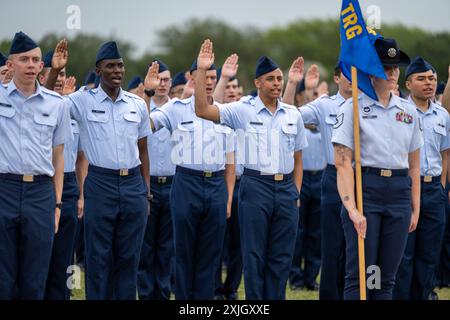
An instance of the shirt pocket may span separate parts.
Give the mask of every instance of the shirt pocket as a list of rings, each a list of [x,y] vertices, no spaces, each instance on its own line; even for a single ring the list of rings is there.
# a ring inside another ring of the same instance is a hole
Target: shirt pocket
[[[57,115],[55,114],[49,114],[35,113],[33,117],[36,130],[39,132],[40,138],[40,142],[44,145],[48,144],[52,142],[52,138],[57,122]]]
[[[433,132],[436,133],[432,136],[434,136],[435,144],[438,149],[436,150],[440,151],[441,144],[444,139],[446,139],[447,134],[445,125],[441,124],[438,123],[433,126]]]
[[[282,134],[282,146],[287,146],[288,150],[290,151],[294,151],[296,138],[298,133],[297,128],[297,124],[291,123],[286,123],[288,124],[283,124],[281,128]]]
[[[336,123],[336,115],[328,115],[325,119],[325,123],[330,126],[334,126]]]
[[[109,117],[108,113],[104,112],[94,112],[91,110],[92,111],[88,111],[87,118],[88,122],[89,130],[93,135],[96,140],[108,140],[109,138],[109,134],[113,134],[108,132],[108,127]]]
[[[257,124],[255,122],[250,122],[246,127],[246,136],[248,139],[248,143],[249,155],[255,150],[259,152],[264,150],[267,151],[268,149],[267,133],[267,129],[262,122]]]
[[[137,112],[127,112],[129,113],[124,113],[123,117],[125,121],[124,122],[125,127],[124,130],[124,134],[129,138],[137,140],[139,135],[139,125],[141,122],[141,118]]]
[[[7,121],[15,116],[16,111],[15,110],[12,106],[6,107],[2,105],[1,107],[0,105],[0,131],[7,130],[6,125]]]
[[[187,152],[191,152],[194,148],[195,144],[195,139],[203,139],[203,134],[194,132],[201,129],[201,123],[198,121],[183,121],[177,125],[176,131],[172,135],[177,142],[181,144],[181,149]],[[197,141],[198,144],[202,144],[203,141]]]
[[[235,148],[229,148],[233,146],[228,145],[229,143],[233,143],[233,141],[230,141],[230,134],[232,133],[232,129],[229,127],[225,125],[216,125],[215,123],[214,127],[214,131],[216,144],[218,149],[220,149],[216,151],[220,152],[229,150]]]

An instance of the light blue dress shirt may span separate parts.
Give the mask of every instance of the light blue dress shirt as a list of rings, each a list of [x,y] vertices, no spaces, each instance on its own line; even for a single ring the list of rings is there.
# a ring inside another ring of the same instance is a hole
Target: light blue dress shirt
[[[421,128],[423,132],[424,145],[420,152],[421,176],[439,176],[442,172],[442,161],[441,152],[450,148],[450,136],[449,132],[450,128],[450,118],[447,111],[436,103],[431,102],[428,111],[424,113],[420,108],[416,108],[418,113]],[[409,100],[411,104],[416,105],[410,96]]]
[[[66,173],[70,172],[74,172],[76,168],[76,161],[78,156],[78,152],[81,151],[79,137],[79,133],[80,133],[78,124],[76,120],[71,119],[71,128],[73,136],[73,139],[66,143],[64,149],[64,172]]]
[[[163,106],[155,109],[150,115],[155,127],[157,131],[164,127],[171,132],[175,145],[172,151],[171,159],[174,164],[190,169],[202,171],[213,171],[225,170],[226,154],[234,152],[235,148],[234,143],[234,131],[229,127],[224,125],[216,124],[211,121],[202,119],[196,116],[194,107],[195,99],[193,95],[192,97],[184,100],[174,99]]]
[[[151,130],[149,119],[149,115],[145,101],[141,98],[135,95],[121,89],[119,95],[114,103],[100,86],[97,88],[86,91],[78,91],[70,95],[71,105],[71,115],[79,123],[81,147],[90,164],[100,167],[117,170],[118,169],[128,169],[136,167],[141,164],[139,156],[138,140],[146,137],[150,134]]]
[[[148,149],[150,162],[150,176],[174,176],[176,167],[173,163],[171,157],[173,148],[175,145],[171,138],[171,134],[169,130],[163,127],[159,130],[155,132],[150,134],[147,141],[148,145]],[[150,114],[157,109],[156,105],[151,100],[150,109]]]
[[[318,131],[313,131],[306,128],[305,131],[308,143],[308,147],[304,149],[302,153],[303,163],[303,171],[319,171],[324,169],[327,164],[326,157],[325,159],[322,137],[321,133]]]
[[[328,96],[324,95],[300,108],[303,120],[305,124],[312,124],[318,126],[319,129],[322,136],[323,146],[327,163],[334,166],[334,150],[331,142],[334,124],[336,123],[336,117],[340,107],[345,103],[345,100],[339,92],[335,96]]]
[[[70,117],[67,105],[60,95],[43,87],[36,83],[36,92],[27,98],[17,89],[13,80],[6,85],[0,85],[0,173],[8,173],[26,175],[54,175],[53,158],[53,147],[66,143],[72,139],[72,135],[70,127]]]
[[[220,113],[220,122],[236,130],[236,135],[238,146],[237,163],[241,163],[246,168],[269,174],[290,174],[294,169],[294,153],[303,149],[308,146],[303,121],[300,113],[296,107],[279,102],[274,115],[267,109],[259,97],[244,97],[240,101],[218,106]]]
[[[374,100],[362,93],[359,97],[360,138],[361,150],[361,163],[362,167],[369,167],[389,169],[409,169],[408,157],[409,153],[416,151],[423,146],[423,135],[420,127],[418,114],[415,107],[408,101],[392,94],[387,109]],[[332,142],[343,145],[354,150],[353,118],[353,106],[352,99],[349,99],[341,108],[338,114],[336,123],[334,127]]]

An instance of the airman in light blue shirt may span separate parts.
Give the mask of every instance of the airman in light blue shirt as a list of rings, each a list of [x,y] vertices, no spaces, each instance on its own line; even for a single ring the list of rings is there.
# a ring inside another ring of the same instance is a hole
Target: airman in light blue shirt
[[[137,144],[138,140],[149,135],[151,130],[150,127],[148,111],[144,101],[136,95],[127,92],[121,89],[118,97],[114,103],[104,91],[100,85],[99,87],[88,91],[77,91],[69,96],[71,102],[71,113],[73,117],[78,123],[80,127],[80,138],[83,150],[90,164],[99,167],[111,169],[125,169],[134,168],[141,164],[139,158],[139,152]]]

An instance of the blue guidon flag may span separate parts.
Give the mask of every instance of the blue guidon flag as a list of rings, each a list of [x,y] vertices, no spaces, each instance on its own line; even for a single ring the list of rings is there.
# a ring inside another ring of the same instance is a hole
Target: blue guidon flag
[[[379,100],[372,86],[369,75],[372,75],[387,80],[384,69],[374,46],[375,39],[382,36],[376,34],[373,30],[367,28],[365,24],[358,0],[343,0],[340,16],[340,27],[341,49],[339,60],[342,71],[344,75],[347,79],[351,80],[351,66],[355,67],[358,72],[358,88],[374,100]]]

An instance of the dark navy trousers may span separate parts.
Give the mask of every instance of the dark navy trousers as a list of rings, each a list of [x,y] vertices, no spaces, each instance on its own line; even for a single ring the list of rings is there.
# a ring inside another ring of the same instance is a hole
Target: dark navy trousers
[[[336,168],[332,165],[328,165],[325,170],[322,179],[321,202],[321,259],[321,268],[319,300],[343,300],[345,269],[345,243],[344,232],[341,219],[341,213],[342,203],[337,188],[337,182],[336,178],[337,174]]]
[[[143,181],[139,168],[132,169],[133,174],[126,176],[121,176],[104,172],[101,167],[95,170],[90,165],[84,186],[85,208],[84,222],[86,257],[86,298],[90,300],[118,299],[123,300],[135,300],[137,291],[137,280],[138,268],[145,227],[147,222],[148,211],[147,188]]]
[[[421,182],[421,204],[419,220],[416,230],[409,234],[406,248],[397,275],[393,298],[397,300],[428,300],[430,294],[434,287],[434,282],[444,233],[445,223],[445,206],[447,198],[443,187],[440,181],[440,177],[437,177],[430,183]]]
[[[246,175],[245,171],[240,183],[239,200],[239,217],[244,274],[246,300],[280,300],[285,299],[285,293],[294,251],[298,226],[298,212],[297,201],[300,195],[292,178],[285,181],[278,181],[268,180],[263,177]]]
[[[238,288],[242,278],[242,256],[240,242],[239,213],[238,212],[238,200],[240,180],[236,180],[233,197],[231,216],[227,221],[225,240],[228,245],[223,246],[222,258],[216,273],[215,288],[215,295],[222,295],[228,299],[232,299],[236,298]],[[226,264],[226,277],[224,282],[222,279],[222,270],[221,266],[225,256],[227,257]]]
[[[53,246],[50,267],[47,282],[45,297],[46,300],[70,300],[70,291],[67,285],[67,280],[72,274],[71,272],[67,273],[69,266],[73,265],[73,253],[78,221],[78,213],[77,204],[79,197],[79,189],[76,179],[75,172],[64,174],[64,182],[62,198],[63,206],[61,213],[58,232],[55,236]]]
[[[365,243],[365,254],[366,272],[370,266],[378,266],[380,273],[380,289],[376,288],[366,291],[368,300],[391,300],[396,276],[406,245],[412,212],[411,205],[411,192],[412,182],[409,176],[401,176],[383,177],[372,174],[363,173],[362,179],[363,193],[363,209],[367,222],[367,229]],[[349,217],[347,212],[343,207],[342,212],[342,218],[346,242],[346,271],[344,295],[345,300],[360,300],[359,279],[358,244],[358,237],[353,223]],[[374,273],[366,274],[365,280]]]
[[[75,243],[74,245],[75,263],[76,264],[83,268],[85,267],[85,245],[84,240],[85,242],[84,235],[84,217],[82,217],[78,222],[77,227]]]
[[[436,282],[437,286],[442,287],[450,287],[450,207],[448,195],[450,187],[450,184],[447,183],[446,189],[446,226],[443,239],[442,247],[440,255],[439,266],[437,272],[437,278]]]
[[[170,300],[171,278],[171,263],[174,253],[173,229],[172,218],[170,208],[170,199],[171,181],[163,183],[159,182],[152,177],[151,184],[151,192],[153,197],[144,237],[144,241],[142,246],[138,277],[138,294],[140,300]]]
[[[321,192],[321,184],[323,171],[304,171],[303,176],[302,188],[300,196],[301,202],[301,206],[299,210],[299,222],[297,236],[297,240],[292,264],[290,274],[290,282],[291,286],[301,287],[305,286],[313,287],[320,270],[321,258],[320,212]],[[305,265],[302,268],[302,259]]]
[[[223,174],[215,177],[204,177],[176,171],[172,185],[170,201],[174,229],[176,274],[175,285],[175,299],[180,300],[209,300],[214,298],[215,274],[219,264],[226,225],[226,207],[228,194]]]
[[[55,224],[55,199],[54,186],[50,177],[41,181],[31,182],[16,181],[0,176],[0,300],[20,299],[25,300],[40,300],[44,298],[45,289],[51,255]]]

